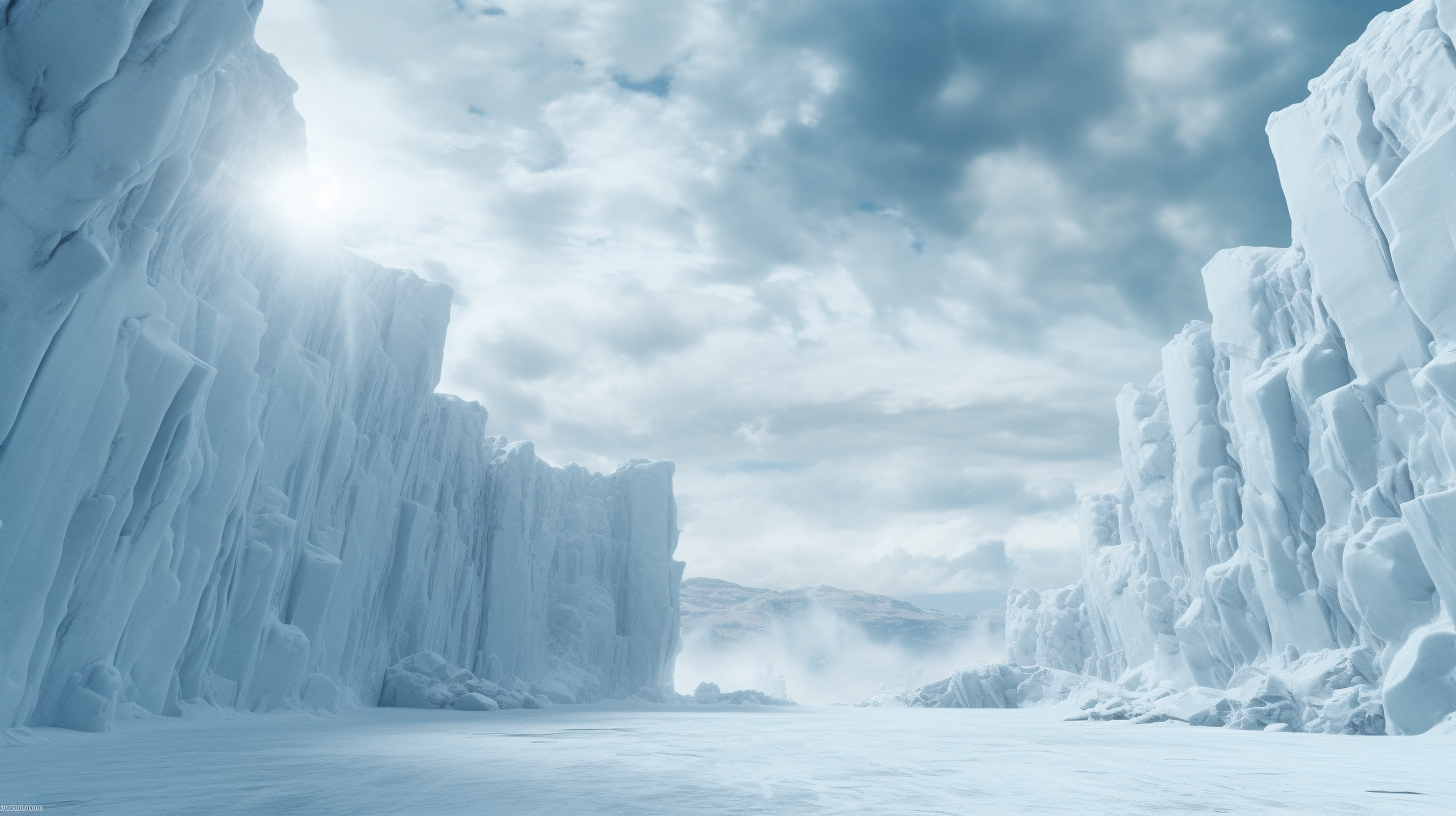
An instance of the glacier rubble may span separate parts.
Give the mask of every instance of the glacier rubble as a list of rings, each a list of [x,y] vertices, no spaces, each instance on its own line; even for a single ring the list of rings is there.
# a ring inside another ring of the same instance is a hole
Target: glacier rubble
[[[549,703],[551,692],[537,688],[540,697],[532,696],[529,684],[513,675],[498,677],[499,682],[479,678],[469,671],[449,663],[436,653],[427,650],[407,657],[386,670],[379,700],[380,706],[411,708],[451,708],[463,710],[538,709]],[[575,702],[569,698],[558,702]]]
[[[1005,663],[982,663],[956,670],[948,677],[913,690],[901,692],[884,692],[855,704],[862,707],[902,706],[932,708],[1019,708],[1061,703],[1074,694],[1110,685],[1076,673],[1042,667],[1010,665]]]
[[[691,702],[702,705],[742,705],[746,703],[762,705],[794,705],[796,704],[785,696],[755,689],[745,689],[728,692],[723,692],[718,684],[702,680],[695,689],[692,695],[678,695],[679,702]]]
[[[422,651],[469,669],[475,694],[509,676],[513,694],[565,701],[669,691],[678,639],[676,516],[670,462],[632,461],[610,475],[545,465],[529,446],[485,437],[486,412],[476,404],[436,394],[451,294],[446,287],[345,254],[312,233],[277,192],[306,171],[304,127],[290,100],[296,85],[251,38],[260,0],[128,0],[95,4],[13,1],[0,22],[0,418],[0,725],[105,730],[119,710],[175,714],[201,706],[254,710],[378,703],[391,666]]]
[[[1080,512],[1085,577],[1072,588],[1012,595],[1007,608],[1008,660],[1082,672],[1141,693],[1140,703],[1096,703],[1093,716],[1152,710],[1159,699],[1186,692],[1212,703],[1188,721],[1247,727],[1409,734],[1427,731],[1456,709],[1456,264],[1456,49],[1456,0],[1421,0],[1382,16],[1311,85],[1309,99],[1270,116],[1268,131],[1294,228],[1291,247],[1226,249],[1202,270],[1213,323],[1193,322],[1162,350],[1163,371],[1145,388],[1127,386],[1116,400],[1124,478],[1121,491],[1084,498]]]

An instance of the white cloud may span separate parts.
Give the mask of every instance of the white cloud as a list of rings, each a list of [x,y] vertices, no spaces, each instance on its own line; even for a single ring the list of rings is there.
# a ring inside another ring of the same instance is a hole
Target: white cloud
[[[1032,26],[1030,36],[960,50],[945,36],[922,41],[902,15],[846,15],[835,4],[787,7],[720,0],[641,2],[388,0],[268,0],[257,36],[299,82],[314,172],[337,188],[333,214],[341,240],[367,257],[445,282],[457,290],[442,387],[490,408],[492,433],[533,440],[547,460],[607,470],[635,455],[676,460],[687,573],[775,587],[822,583],[904,594],[1066,582],[1077,572],[1072,494],[1116,486],[1113,396],[1124,382],[1152,376],[1165,324],[1196,315],[1196,251],[1207,241],[1237,236],[1248,207],[1190,206],[1186,196],[1095,164],[1112,155],[1096,134],[1122,125],[1148,157],[1172,144],[1214,146],[1230,115],[1253,116],[1217,80],[1218,67],[1238,58],[1225,34],[1160,35],[1170,24],[1101,29],[1107,9],[1074,19],[981,10],[997,26]],[[1085,51],[1066,76],[1043,48],[1047,42]],[[988,541],[1004,542],[1005,563],[976,560]],[[1173,141],[1158,142],[1156,123],[1174,123]],[[1136,12],[1156,21],[1162,4]]]

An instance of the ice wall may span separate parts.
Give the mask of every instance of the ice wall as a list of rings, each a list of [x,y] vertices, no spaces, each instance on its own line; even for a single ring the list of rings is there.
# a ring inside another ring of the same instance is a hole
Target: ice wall
[[[1456,143],[1456,0],[1420,1],[1381,17],[1311,86],[1309,99],[1271,116],[1268,131],[1293,221],[1293,245],[1288,249],[1242,248],[1221,252],[1202,270],[1213,324],[1192,323],[1163,349],[1163,371],[1146,388],[1126,387],[1117,401],[1125,481],[1120,492],[1088,497],[1081,507],[1085,603],[1042,609],[1039,603],[1008,609],[1008,636],[1025,621],[1050,644],[1055,627],[1083,627],[1093,646],[1066,636],[1065,661],[1126,684],[1226,687],[1246,666],[1282,671],[1327,650],[1346,650],[1377,675],[1348,681],[1378,685],[1389,733],[1421,733],[1456,708],[1456,639],[1450,614],[1456,606]]]
[[[0,532],[0,722],[105,729],[119,702],[171,715],[198,703],[261,710],[342,692],[367,705],[377,701],[385,668],[408,655],[429,649],[489,680],[512,674],[545,696],[567,701],[669,689],[677,644],[679,563],[672,560],[677,535],[671,463],[634,461],[608,476],[544,465],[527,445],[486,438],[486,412],[477,405],[435,393],[450,305],[449,289],[321,245],[278,194],[305,168],[303,123],[290,102],[294,83],[251,38],[259,0],[116,0],[112,2],[9,0],[0,15]]]

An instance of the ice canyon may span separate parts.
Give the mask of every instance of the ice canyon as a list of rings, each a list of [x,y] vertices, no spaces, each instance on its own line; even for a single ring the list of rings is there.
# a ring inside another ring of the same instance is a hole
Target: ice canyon
[[[1210,723],[1408,734],[1426,732],[1456,708],[1456,328],[1456,50],[1456,1],[1421,0],[1379,17],[1310,88],[1309,99],[1271,115],[1267,130],[1294,227],[1291,247],[1226,249],[1202,269],[1212,323],[1193,322],[1162,349],[1162,371],[1147,387],[1125,387],[1116,402],[1124,478],[1121,491],[1084,498],[1080,511],[1084,576],[1078,584],[1052,592],[1013,593],[1006,614],[1010,663],[1092,675],[1144,696],[1126,712],[1155,713],[1150,693]],[[1015,689],[1025,673],[997,683]]]
[[[529,445],[488,437],[485,409],[436,392],[450,307],[449,289],[344,253],[308,230],[296,205],[308,196],[303,122],[292,106],[293,81],[251,38],[260,0],[135,0],[69,5],[11,0],[0,25],[0,562],[0,725],[106,730],[121,712],[178,715],[202,709],[334,709],[346,701],[487,709],[668,694],[679,644],[677,525],[670,463],[633,460],[607,476],[544,464]],[[1007,663],[971,668],[909,696],[914,705],[1006,706],[1085,693],[1087,718],[1157,718],[1245,728],[1419,734],[1456,712],[1456,250],[1456,0],[1421,0],[1378,19],[1310,88],[1310,98],[1272,116],[1267,129],[1294,225],[1291,247],[1228,249],[1202,271],[1212,323],[1193,322],[1163,349],[1163,373],[1117,398],[1123,489],[1083,499],[1080,516],[1085,577],[1063,590],[1013,592],[1005,613]]]
[[[196,706],[254,711],[377,703],[389,666],[424,651],[524,700],[564,702],[660,693],[669,688],[677,638],[677,525],[670,462],[633,461],[606,476],[540,462],[530,445],[486,437],[487,414],[479,405],[435,393],[452,295],[446,287],[348,255],[299,227],[295,205],[306,166],[303,122],[292,105],[293,81],[251,38],[259,0],[162,0],[56,4],[6,2],[0,27],[0,579],[0,716],[4,726],[47,725],[105,731],[119,710],[176,715]]]

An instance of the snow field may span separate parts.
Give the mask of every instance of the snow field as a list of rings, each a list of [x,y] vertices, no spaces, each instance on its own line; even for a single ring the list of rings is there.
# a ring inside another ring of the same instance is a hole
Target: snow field
[[[1233,731],[1180,725],[1066,722],[1060,706],[1028,710],[717,706],[603,703],[486,713],[408,709],[357,709],[333,719],[282,711],[239,719],[206,721],[162,719],[122,722],[108,735],[36,728],[52,744],[0,748],[0,803],[32,803],[66,814],[250,814],[329,816],[369,814],[1013,814],[1449,814],[1456,811],[1456,735],[1386,738]]]

